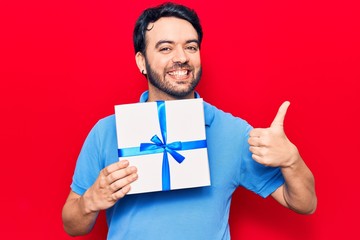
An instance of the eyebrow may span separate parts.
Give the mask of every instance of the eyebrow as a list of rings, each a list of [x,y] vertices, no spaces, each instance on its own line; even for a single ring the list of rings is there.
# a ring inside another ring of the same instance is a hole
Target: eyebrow
[[[166,40],[161,40],[157,42],[155,46],[155,48],[158,48],[161,44],[165,44],[165,43],[169,44],[173,44],[175,43],[174,41]],[[196,39],[190,39],[192,40],[188,40],[187,39],[186,44],[193,43],[197,43],[195,44],[199,45],[199,41]]]

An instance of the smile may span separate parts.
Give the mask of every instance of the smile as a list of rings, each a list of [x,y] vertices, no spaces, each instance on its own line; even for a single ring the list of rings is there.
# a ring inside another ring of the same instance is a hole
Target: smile
[[[178,77],[180,77],[187,76],[189,72],[188,70],[179,70],[177,71],[171,71],[167,73],[171,76]]]

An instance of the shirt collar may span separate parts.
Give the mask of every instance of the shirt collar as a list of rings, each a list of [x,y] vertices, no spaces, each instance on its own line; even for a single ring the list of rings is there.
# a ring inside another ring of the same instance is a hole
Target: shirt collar
[[[204,108],[205,120],[205,124],[206,126],[210,126],[214,118],[214,108],[209,104],[205,102],[204,103]],[[140,102],[145,102],[147,101],[149,96],[149,92],[147,91],[146,91],[142,93],[140,97]],[[200,96],[196,91],[195,94],[195,98],[200,98]]]

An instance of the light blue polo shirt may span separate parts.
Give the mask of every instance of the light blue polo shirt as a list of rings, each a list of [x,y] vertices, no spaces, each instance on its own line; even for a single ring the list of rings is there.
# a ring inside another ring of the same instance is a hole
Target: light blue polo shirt
[[[231,199],[233,193],[237,187],[241,186],[265,198],[285,182],[279,168],[266,167],[259,164],[252,159],[247,140],[249,132],[252,128],[247,122],[222,111],[204,101],[205,123],[211,181],[211,186],[162,192],[128,195],[121,199],[111,208],[106,211],[108,226],[108,240],[116,240],[197,240],[230,240],[230,232],[228,222]],[[116,130],[114,114],[97,122],[88,135],[80,152],[76,166],[71,187],[74,192],[81,195],[94,183],[99,173],[105,166],[118,161]],[[140,98],[140,103],[148,100],[148,92],[144,92]],[[200,96],[196,92],[196,97]]]

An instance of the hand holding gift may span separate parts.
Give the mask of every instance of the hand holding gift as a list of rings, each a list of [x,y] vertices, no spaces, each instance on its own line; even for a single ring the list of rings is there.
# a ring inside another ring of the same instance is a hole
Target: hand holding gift
[[[85,192],[84,197],[84,201],[88,212],[94,212],[107,209],[113,206],[118,200],[126,195],[130,190],[130,184],[137,179],[137,171],[136,167],[132,166],[129,167],[129,162],[125,160],[114,163],[108,166],[101,171],[97,179],[93,185]]]

